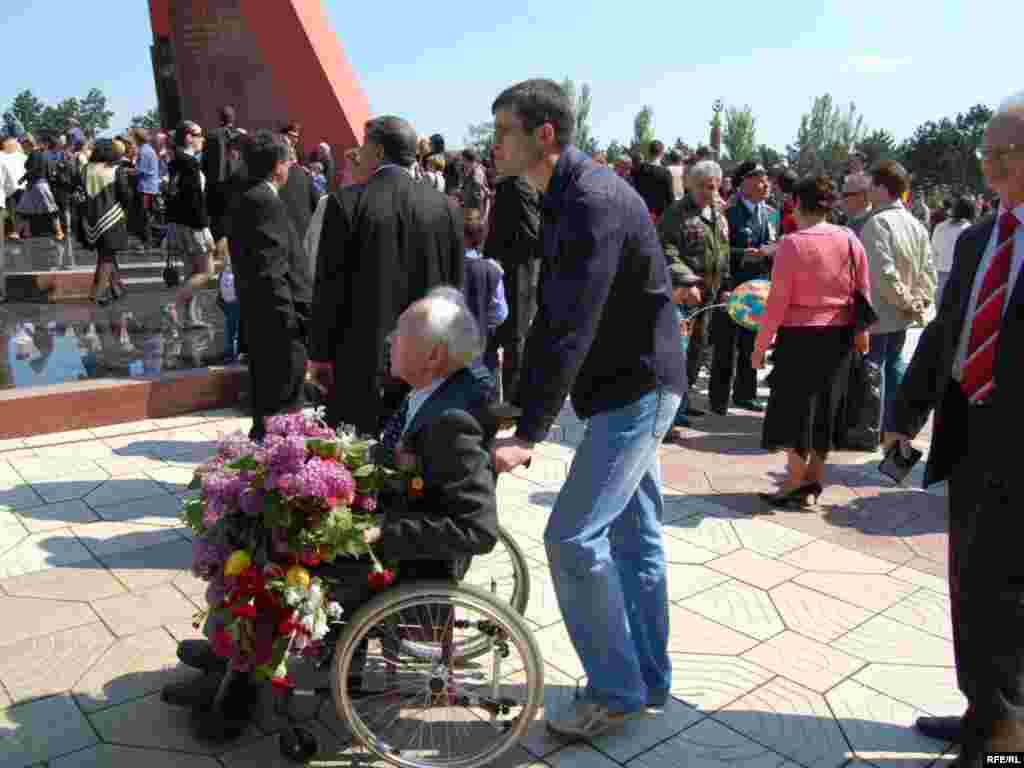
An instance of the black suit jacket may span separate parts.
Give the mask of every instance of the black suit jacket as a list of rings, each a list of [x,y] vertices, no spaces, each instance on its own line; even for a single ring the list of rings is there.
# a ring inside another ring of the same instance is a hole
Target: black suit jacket
[[[952,374],[962,332],[969,320],[966,315],[978,267],[990,240],[995,223],[994,214],[964,231],[956,244],[953,269],[946,284],[936,318],[925,329],[898,393],[894,408],[894,430],[914,436],[923,428],[933,409],[935,414],[932,443],[925,475],[925,486],[947,479],[965,454],[967,434],[967,402]],[[1012,441],[1024,424],[1024,410],[1020,406],[1019,396],[1024,390],[1024,368],[1019,359],[1024,340],[1024,279],[1018,279],[1009,300],[999,335],[994,374],[996,387],[991,399],[995,411],[992,422],[1000,425],[1001,435],[994,435],[987,446],[972,446],[972,459],[980,459],[979,465],[1012,478],[1017,460]],[[973,456],[978,449],[991,453],[986,457]]]
[[[674,192],[672,175],[668,169],[662,166],[644,162],[634,173],[635,188],[647,205],[648,209],[657,216],[661,216],[664,211],[674,202]]]
[[[286,184],[279,190],[279,195],[287,210],[300,241],[305,237],[311,219],[319,200],[309,173],[297,164],[292,164]]]
[[[461,212],[442,194],[430,186],[416,182],[401,168],[388,168],[374,175],[365,187],[347,187],[328,200],[319,247],[310,358],[314,360],[334,363],[336,384],[329,408],[330,421],[351,424],[368,433],[379,432],[384,411],[380,395],[387,371],[385,337],[394,329],[398,317],[407,307],[439,284],[462,288],[464,272],[463,220]]]
[[[309,310],[312,294],[312,283],[302,245],[283,202],[266,182],[251,182],[249,187],[239,198],[231,215],[234,222],[231,241],[232,263],[242,308],[252,344],[261,344],[261,328],[271,332],[281,329],[302,334],[308,326]]]
[[[723,286],[729,290],[749,280],[769,277],[772,264],[771,260],[744,262],[744,252],[745,248],[759,248],[776,240],[777,235],[771,222],[773,209],[767,204],[764,219],[759,228],[753,218],[752,214],[738,194],[735,200],[724,212],[729,225],[730,251],[730,274]]]
[[[414,560],[466,560],[473,555],[490,552],[496,543],[498,523],[495,492],[496,476],[490,457],[490,447],[497,427],[489,406],[493,391],[487,374],[466,368],[455,373],[419,408],[401,440],[403,450],[416,454],[423,466],[424,491],[422,497],[414,500],[404,496],[381,500],[385,515],[380,542],[374,548],[383,559]]]

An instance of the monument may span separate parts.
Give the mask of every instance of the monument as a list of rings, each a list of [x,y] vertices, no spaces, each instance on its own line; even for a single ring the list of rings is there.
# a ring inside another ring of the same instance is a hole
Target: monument
[[[325,140],[339,153],[362,142],[364,125],[369,116],[368,100],[329,23],[320,0],[148,0],[154,41],[151,50],[161,119],[170,128],[181,119],[195,120],[206,130],[216,127],[219,107],[229,103],[237,109],[237,124],[247,129],[278,128],[284,123],[294,121],[302,125],[302,147],[306,152]]]

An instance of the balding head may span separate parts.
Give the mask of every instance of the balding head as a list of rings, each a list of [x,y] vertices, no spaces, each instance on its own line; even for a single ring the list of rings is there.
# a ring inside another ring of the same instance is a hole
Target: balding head
[[[433,290],[424,298],[411,305],[401,316],[392,343],[391,366],[392,374],[414,387],[423,387],[468,365],[482,354],[482,342],[479,327],[462,294],[454,288],[442,287]]]
[[[1002,103],[986,129],[982,143],[982,167],[989,186],[999,194],[1008,210],[1024,203],[1024,90],[1012,96]]]

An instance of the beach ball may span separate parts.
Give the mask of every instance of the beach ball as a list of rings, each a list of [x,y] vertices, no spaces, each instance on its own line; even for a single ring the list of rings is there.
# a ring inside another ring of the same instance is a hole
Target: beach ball
[[[741,326],[752,331],[758,331],[765,309],[771,285],[770,280],[757,279],[745,282],[733,290],[727,301],[726,310],[732,319]]]

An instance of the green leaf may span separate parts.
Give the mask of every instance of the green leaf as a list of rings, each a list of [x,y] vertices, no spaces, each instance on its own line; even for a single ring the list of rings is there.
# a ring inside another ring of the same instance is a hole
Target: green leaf
[[[376,465],[372,464],[366,464],[353,471],[352,474],[354,478],[368,478],[376,472]]]
[[[247,470],[254,471],[260,469],[260,464],[252,455],[242,457],[227,465],[229,469],[242,470]]]

